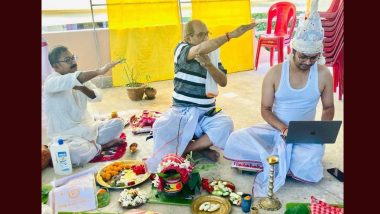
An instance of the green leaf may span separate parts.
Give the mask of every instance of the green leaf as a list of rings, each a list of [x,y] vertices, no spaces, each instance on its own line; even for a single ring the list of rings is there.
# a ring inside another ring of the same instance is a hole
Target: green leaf
[[[287,209],[285,212],[285,214],[309,214],[310,212],[308,206],[304,204],[300,204],[300,205],[295,206]]]
[[[100,193],[97,194],[98,208],[101,208],[107,206],[110,202],[110,195],[108,190],[107,189],[105,193],[98,194]]]
[[[214,163],[207,163],[203,164],[197,164],[195,168],[191,171],[193,172],[198,173],[201,171],[207,171],[211,169],[215,168],[218,166]]]
[[[192,172],[190,175],[189,179],[187,183],[187,187],[188,186],[190,190],[196,190],[194,189],[198,186],[199,187],[201,183],[201,178],[198,172]]]
[[[49,193],[53,188],[53,186],[49,184],[44,184],[43,186],[42,184],[41,193],[41,199],[42,203],[46,204],[48,200]]]
[[[178,173],[172,174],[161,173],[157,173],[158,176],[163,178],[164,179],[173,179],[181,177],[182,176]]]

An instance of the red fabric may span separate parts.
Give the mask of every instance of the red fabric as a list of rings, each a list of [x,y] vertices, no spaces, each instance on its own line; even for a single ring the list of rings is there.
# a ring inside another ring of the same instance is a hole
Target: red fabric
[[[310,207],[312,214],[343,214],[343,208],[334,207],[322,201],[315,198],[316,197],[311,196],[311,202]]]
[[[130,119],[130,124],[132,129],[132,133],[135,134],[146,133],[152,131],[152,127],[156,119],[160,113],[160,112],[145,110],[142,111],[144,112],[137,114],[133,115]]]
[[[91,163],[102,162],[116,160],[120,158],[125,154],[127,145],[125,133],[121,133],[120,138],[121,139],[125,141],[121,144],[114,146],[103,151],[97,156],[93,158],[90,162]]]

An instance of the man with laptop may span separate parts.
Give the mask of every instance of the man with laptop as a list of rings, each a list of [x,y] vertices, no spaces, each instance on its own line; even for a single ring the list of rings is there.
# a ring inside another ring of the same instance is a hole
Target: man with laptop
[[[323,176],[322,160],[324,153],[324,144],[307,142],[287,143],[283,140],[288,135],[289,121],[315,121],[317,102],[321,99],[323,109],[321,121],[331,121],[334,116],[333,87],[333,79],[328,69],[324,66],[323,47],[323,40],[324,32],[317,9],[317,1],[313,1],[310,16],[300,26],[291,42],[292,51],[287,60],[270,68],[263,81],[262,89],[261,112],[262,117],[269,124],[260,124],[233,132],[227,141],[224,152],[224,157],[235,162],[236,166],[246,166],[259,172],[255,178],[253,192],[255,197],[267,196],[269,173],[270,167],[266,160],[269,155],[276,155],[280,158],[275,170],[274,191],[278,190],[284,183],[287,175],[304,182],[319,182]]]

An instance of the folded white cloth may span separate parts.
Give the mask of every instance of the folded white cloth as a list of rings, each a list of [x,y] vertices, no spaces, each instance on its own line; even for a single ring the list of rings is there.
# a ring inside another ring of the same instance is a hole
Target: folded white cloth
[[[218,96],[219,91],[218,90],[218,86],[216,82],[211,75],[209,71],[207,72],[206,81],[206,96],[209,97],[214,97]],[[220,61],[220,53],[219,49],[217,49],[214,51],[209,53],[208,55],[210,59],[212,64],[217,68],[218,68],[218,64]]]

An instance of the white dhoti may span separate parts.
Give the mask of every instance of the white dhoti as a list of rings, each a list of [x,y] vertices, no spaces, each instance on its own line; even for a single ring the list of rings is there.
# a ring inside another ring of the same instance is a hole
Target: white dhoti
[[[204,115],[209,109],[202,109],[195,107],[173,107],[161,116],[161,117],[157,119],[153,126],[153,132],[154,146],[152,155],[146,162],[149,172],[156,173],[158,165],[164,156],[168,154],[173,154],[182,155],[190,141],[195,137],[200,137],[205,134],[207,134],[213,145],[223,150],[225,145],[230,134],[233,130],[233,124],[231,119],[222,111],[211,117],[205,116]]]
[[[124,122],[120,119],[116,118],[102,122],[98,122],[95,127],[97,130],[97,135],[96,140],[91,140],[77,134],[75,135],[66,133],[64,134],[58,135],[52,139],[51,143],[55,143],[58,138],[63,139],[65,143],[67,143],[69,147],[71,161],[73,166],[81,166],[87,163],[93,159],[97,155],[101,152],[101,145],[103,145],[114,139],[118,139],[124,127]]]
[[[323,177],[323,171],[322,160],[324,152],[324,145],[318,144],[286,144],[282,138],[280,132],[268,124],[261,124],[236,131],[231,134],[226,144],[224,152],[224,157],[230,160],[243,163],[252,162],[256,164],[259,163],[262,165],[262,169],[257,175],[254,181],[253,191],[252,191],[255,197],[262,197],[267,196],[270,165],[267,162],[267,157],[271,155],[277,155],[279,158],[279,162],[275,167],[274,192],[276,192],[285,182],[286,176],[288,173],[296,179],[305,182],[319,182]]]

